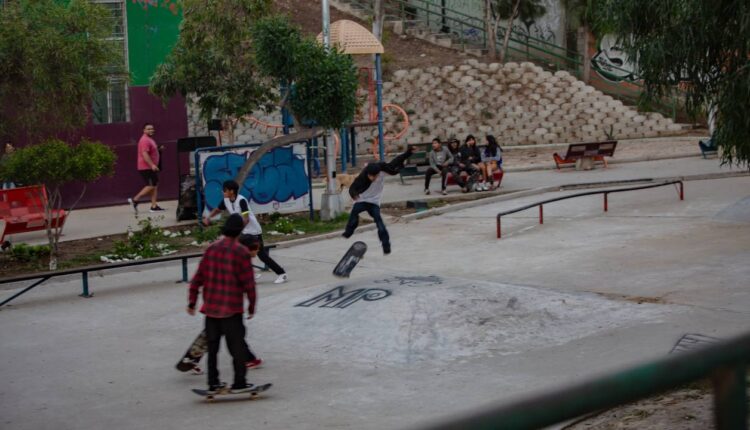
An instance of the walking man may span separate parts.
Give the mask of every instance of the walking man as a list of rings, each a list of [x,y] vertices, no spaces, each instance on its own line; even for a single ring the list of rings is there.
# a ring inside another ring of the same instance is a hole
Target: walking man
[[[158,175],[160,162],[160,153],[155,141],[152,137],[155,132],[155,127],[150,123],[145,123],[143,130],[143,134],[138,143],[137,148],[137,168],[139,173],[145,181],[145,185],[140,192],[133,197],[128,199],[128,203],[132,206],[136,216],[138,212],[139,199],[150,194],[151,200],[150,212],[160,212],[165,210],[157,205],[157,190],[159,179]]]
[[[256,301],[255,283],[251,261],[251,253],[246,246],[239,243],[237,239],[245,225],[241,215],[233,213],[227,220],[222,231],[224,238],[210,245],[206,250],[190,285],[187,309],[187,314],[194,315],[199,292],[202,288],[203,304],[200,311],[205,314],[205,328],[208,346],[208,391],[212,394],[224,390],[227,384],[220,382],[217,361],[217,357],[222,336],[226,338],[226,344],[233,359],[234,381],[231,387],[231,392],[236,393],[249,392],[251,387],[246,380],[246,363],[250,360],[248,347],[245,341],[245,327],[242,318],[244,310],[244,294],[248,300],[248,320],[254,316]]]

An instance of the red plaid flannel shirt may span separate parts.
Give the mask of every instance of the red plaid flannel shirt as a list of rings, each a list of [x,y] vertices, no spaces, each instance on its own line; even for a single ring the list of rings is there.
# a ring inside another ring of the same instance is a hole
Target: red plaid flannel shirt
[[[189,289],[188,307],[195,308],[199,291],[203,286],[203,304],[200,311],[207,316],[215,318],[225,318],[243,312],[243,293],[246,293],[249,303],[248,312],[254,314],[256,298],[254,273],[251,261],[251,256],[247,248],[234,239],[225,238],[214,243],[207,248],[200,262],[198,269],[191,282]]]

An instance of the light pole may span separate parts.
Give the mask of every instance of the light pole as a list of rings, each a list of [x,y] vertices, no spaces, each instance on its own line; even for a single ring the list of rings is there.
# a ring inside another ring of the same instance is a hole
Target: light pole
[[[326,190],[323,194],[321,200],[321,219],[325,220],[329,220],[333,219],[343,211],[340,193],[337,192],[335,184],[335,144],[331,134],[331,139],[327,139],[330,133],[327,129],[324,138],[326,145],[326,161],[327,181]],[[330,48],[330,26],[329,7],[328,0],[322,0],[322,27],[323,44],[326,49]]]

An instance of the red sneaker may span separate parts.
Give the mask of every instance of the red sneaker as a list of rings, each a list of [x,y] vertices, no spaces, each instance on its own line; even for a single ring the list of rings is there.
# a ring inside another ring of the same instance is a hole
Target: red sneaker
[[[263,362],[261,359],[257,358],[257,359],[246,362],[246,368],[249,369],[260,368]]]

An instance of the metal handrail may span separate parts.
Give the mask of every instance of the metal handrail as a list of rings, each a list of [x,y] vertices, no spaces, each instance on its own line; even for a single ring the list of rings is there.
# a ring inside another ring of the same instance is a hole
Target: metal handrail
[[[28,287],[1,302],[0,302],[1,307],[23,294],[34,288],[50,278],[64,276],[81,274],[82,278],[82,293],[78,296],[86,298],[94,296],[89,290],[88,277],[89,272],[96,272],[113,269],[150,264],[156,264],[174,261],[181,260],[182,278],[179,282],[188,282],[188,268],[187,263],[188,259],[203,257],[203,251],[199,252],[180,254],[136,260],[94,265],[62,270],[54,271],[39,272],[31,274],[8,277],[0,279],[0,284],[7,284],[32,280],[38,280]],[[266,265],[260,266],[253,264],[254,267],[264,271],[269,269]],[[267,249],[276,248],[276,244],[263,246]]]
[[[672,180],[654,184],[610,190],[598,190],[579,193],[553,198],[538,202],[533,203],[517,208],[501,212],[496,215],[496,220],[497,238],[501,239],[501,220],[502,216],[508,215],[529,209],[535,207],[539,206],[539,224],[543,224],[543,208],[544,204],[551,203],[572,198],[600,194],[604,195],[603,206],[604,212],[608,212],[608,195],[614,193],[639,190],[665,186],[675,184],[679,184],[679,196],[680,200],[684,200],[684,186],[682,180]]]
[[[423,430],[486,429],[521,430],[543,428],[591,413],[639,400],[708,377],[712,378],[715,401],[714,415],[717,429],[724,430],[747,429],[746,367],[750,360],[750,332],[730,340],[697,350],[686,352],[660,359],[619,372],[490,409],[475,414],[436,425],[422,427]]]

